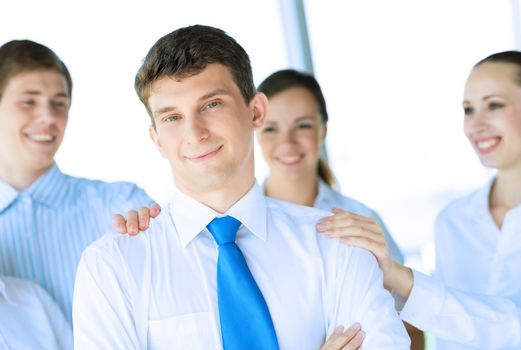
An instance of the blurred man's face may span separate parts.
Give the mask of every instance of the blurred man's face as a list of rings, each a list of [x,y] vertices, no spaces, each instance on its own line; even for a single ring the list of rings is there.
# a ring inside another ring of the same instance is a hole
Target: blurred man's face
[[[68,118],[70,99],[66,80],[61,74],[53,70],[39,70],[20,73],[11,78],[7,84],[0,100],[0,177],[4,178],[7,171],[21,176],[38,177],[50,168],[54,161],[54,157],[63,139],[64,133]]]

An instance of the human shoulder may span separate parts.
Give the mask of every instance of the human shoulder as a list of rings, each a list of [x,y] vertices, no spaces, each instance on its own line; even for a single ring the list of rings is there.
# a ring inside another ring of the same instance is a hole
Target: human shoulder
[[[344,195],[339,192],[333,190],[337,197],[340,204],[339,207],[345,210],[351,211],[358,215],[367,216],[376,216],[376,212],[365,204],[353,198]]]
[[[275,215],[280,214],[297,219],[306,220],[315,220],[314,223],[319,219],[323,217],[331,215],[331,213],[324,210],[312,207],[304,206],[280,200],[268,197],[266,197],[267,208]]]
[[[77,177],[69,175],[65,175],[66,180],[77,189],[94,193],[101,194],[124,195],[128,196],[132,192],[140,188],[134,183],[126,181],[119,181],[109,182],[97,179],[92,179],[80,177]]]
[[[88,263],[100,259],[104,260],[111,263],[117,262],[125,264],[132,261],[139,261],[139,257],[146,256],[150,253],[150,248],[151,244],[165,238],[164,235],[170,233],[175,233],[175,228],[168,224],[170,218],[167,210],[160,213],[157,217],[150,221],[149,228],[133,236],[119,233],[114,230],[108,232],[93,242],[84,250],[82,259]]]
[[[3,281],[6,295],[8,300],[11,300],[15,302],[19,301],[23,301],[25,303],[31,303],[38,298],[40,294],[45,294],[42,288],[35,283],[31,281],[26,280],[13,277],[2,276],[1,279]]]
[[[66,182],[68,194],[72,200],[80,200],[84,203],[95,203],[98,209],[104,208],[113,214],[121,212],[122,213],[132,209],[138,209],[142,206],[150,205],[153,201],[144,190],[132,182],[124,181],[107,182],[102,180],[71,176],[72,175],[64,175],[64,182]]]
[[[31,290],[33,286],[37,286],[36,284],[30,281],[8,276],[1,276],[0,279],[4,284],[6,289],[7,290],[11,292],[16,292],[17,290],[21,290],[31,288]]]
[[[363,203],[353,198],[347,196],[323,183],[320,183],[319,188],[319,192],[316,205],[319,208],[326,210],[330,210],[334,207],[340,208],[354,213],[359,215],[372,217],[376,218],[377,216],[376,212]]]
[[[486,199],[486,194],[484,193],[488,187],[484,187],[479,189],[475,190],[468,194],[457,198],[450,201],[439,213],[436,220],[438,222],[449,221],[455,219],[461,220],[470,216],[474,213],[475,208],[487,204],[483,204],[484,196]]]

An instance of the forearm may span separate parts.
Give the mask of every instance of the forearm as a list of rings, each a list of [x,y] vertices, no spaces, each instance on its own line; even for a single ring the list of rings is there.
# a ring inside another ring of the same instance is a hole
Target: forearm
[[[400,263],[394,261],[388,271],[384,271],[384,287],[394,295],[396,295],[403,299],[407,299],[411,292],[413,285],[413,274],[411,269],[400,264]]]
[[[432,333],[438,337],[445,340],[459,343],[470,347],[516,349],[521,348],[521,328],[520,311],[512,300],[507,298],[476,294],[452,289],[445,286],[433,277],[427,276],[418,272],[414,272],[414,286],[401,313],[402,319],[421,329]]]

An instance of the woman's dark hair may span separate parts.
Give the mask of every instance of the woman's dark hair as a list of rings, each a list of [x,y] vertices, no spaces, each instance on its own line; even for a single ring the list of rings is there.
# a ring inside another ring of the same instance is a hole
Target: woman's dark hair
[[[481,65],[487,63],[504,63],[516,65],[518,69],[517,75],[514,78],[516,84],[521,86],[521,51],[504,51],[503,52],[499,52],[488,56],[480,61],[474,65],[474,69]]]

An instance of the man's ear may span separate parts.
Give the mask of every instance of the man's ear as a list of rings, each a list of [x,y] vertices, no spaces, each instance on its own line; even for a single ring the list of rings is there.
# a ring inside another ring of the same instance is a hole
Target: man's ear
[[[154,125],[150,125],[149,128],[149,135],[151,139],[154,143],[156,147],[162,156],[164,159],[165,157],[165,156],[162,149],[161,143],[157,134],[157,133],[156,129]]]
[[[253,125],[256,129],[262,126],[266,117],[268,110],[268,106],[269,102],[265,94],[257,92],[253,97],[250,103],[253,118],[252,119]]]

